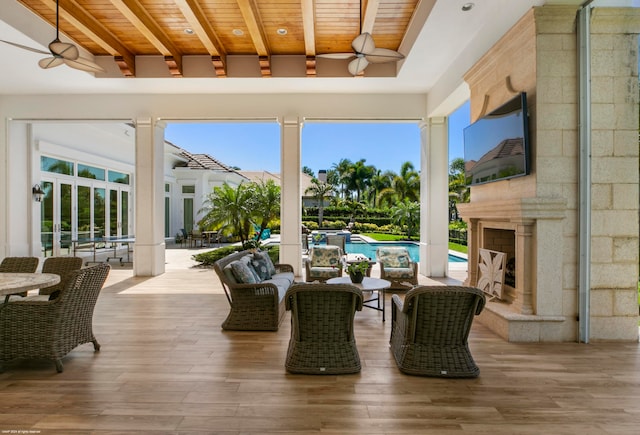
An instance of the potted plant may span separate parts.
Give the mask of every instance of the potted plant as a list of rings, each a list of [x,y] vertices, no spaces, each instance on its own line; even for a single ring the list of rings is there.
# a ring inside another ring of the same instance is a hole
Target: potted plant
[[[350,263],[347,267],[346,270],[353,284],[354,283],[361,283],[363,280],[369,267],[369,261],[361,261],[359,262]]]
[[[243,248],[244,250],[248,250],[252,252],[255,252],[260,246],[260,242],[257,240],[247,240],[243,242]]]

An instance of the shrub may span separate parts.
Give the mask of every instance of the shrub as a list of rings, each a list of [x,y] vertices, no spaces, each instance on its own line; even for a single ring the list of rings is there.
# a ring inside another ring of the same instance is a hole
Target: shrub
[[[192,260],[199,262],[203,266],[212,266],[214,262],[228,255],[239,251],[243,249],[239,246],[232,245],[224,247],[218,248],[214,250],[201,253],[192,256]]]

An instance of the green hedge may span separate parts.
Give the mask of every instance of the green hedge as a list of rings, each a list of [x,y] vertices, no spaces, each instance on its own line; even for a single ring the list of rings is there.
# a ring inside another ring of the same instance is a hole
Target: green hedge
[[[242,250],[242,247],[238,245],[232,245],[219,248],[213,250],[193,255],[192,259],[198,262],[200,266],[211,266],[218,260],[226,256]],[[279,263],[279,245],[273,245],[275,246],[262,247],[261,250],[266,250],[274,263]]]

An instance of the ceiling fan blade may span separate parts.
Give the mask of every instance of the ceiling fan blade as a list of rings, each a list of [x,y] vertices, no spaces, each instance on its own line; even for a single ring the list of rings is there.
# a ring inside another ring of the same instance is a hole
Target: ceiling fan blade
[[[333,59],[337,59],[341,60],[345,59],[349,59],[355,56],[355,54],[353,53],[329,53],[325,54],[319,54],[315,56],[321,58]]]
[[[37,53],[47,55],[52,54],[43,50],[37,49],[23,45],[8,41],[4,40],[0,40],[0,42],[4,42],[5,43],[19,48]]]
[[[74,60],[68,59],[62,59],[65,64],[70,67],[76,69],[89,72],[106,72],[102,67],[91,61],[87,59],[80,57]]]
[[[388,49],[382,48],[376,48],[373,52],[366,54],[366,59],[371,63],[384,63],[394,61],[398,61],[404,59],[404,55],[396,51]]]
[[[49,57],[47,58],[41,59],[38,63],[39,66],[44,69],[48,69],[56,67],[64,63],[64,59],[57,57]]]
[[[357,57],[357,58],[351,61],[348,65],[348,70],[351,75],[355,76],[362,72],[367,67],[369,63],[365,57]]]
[[[354,39],[352,43],[352,47],[356,53],[367,54],[372,53],[376,49],[375,44],[372,37],[369,33],[366,32],[361,34]]]
[[[69,43],[64,43],[56,39],[48,45],[51,52],[54,56],[59,56],[65,59],[70,60],[74,60],[78,59],[79,55],[79,51],[77,47],[73,44]]]

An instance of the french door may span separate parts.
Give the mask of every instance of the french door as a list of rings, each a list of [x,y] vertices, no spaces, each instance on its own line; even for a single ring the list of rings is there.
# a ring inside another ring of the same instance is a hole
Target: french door
[[[41,220],[40,225],[41,251],[44,257],[71,254],[72,240],[83,239],[101,238],[107,236],[124,236],[130,234],[131,211],[130,206],[130,191],[128,187],[110,186],[106,183],[86,180],[67,179],[53,177],[43,179],[41,186],[45,194],[41,204]]]
[[[74,220],[73,206],[75,199],[73,183],[57,179],[42,180],[41,187],[45,193],[41,203],[41,214],[40,231],[41,237],[41,251],[44,257],[69,253],[73,236]]]

